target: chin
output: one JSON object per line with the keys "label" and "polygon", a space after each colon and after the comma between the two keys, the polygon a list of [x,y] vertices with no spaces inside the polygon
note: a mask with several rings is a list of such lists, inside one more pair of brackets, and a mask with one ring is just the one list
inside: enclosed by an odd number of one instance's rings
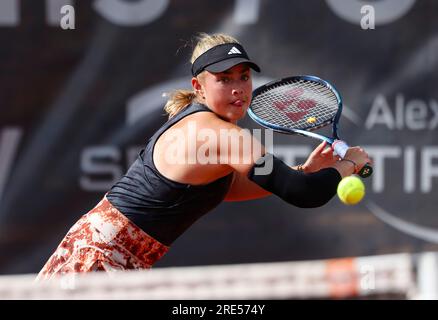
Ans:
{"label": "chin", "polygon": [[226,119],[227,118],[230,122],[235,122],[244,118],[246,114],[246,111],[243,112],[238,114],[235,113],[227,115]]}

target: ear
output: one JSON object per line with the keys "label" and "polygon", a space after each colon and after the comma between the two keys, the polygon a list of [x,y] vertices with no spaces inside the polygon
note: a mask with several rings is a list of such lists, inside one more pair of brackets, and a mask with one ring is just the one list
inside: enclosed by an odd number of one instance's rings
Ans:
{"label": "ear", "polygon": [[196,77],[192,77],[191,83],[193,88],[195,92],[199,92],[202,88],[202,85],[200,83],[198,78]]}
{"label": "ear", "polygon": [[202,83],[201,85],[199,78],[195,77],[193,77],[191,81],[192,85],[193,88],[195,92],[197,97],[201,99],[205,99],[203,89]]}

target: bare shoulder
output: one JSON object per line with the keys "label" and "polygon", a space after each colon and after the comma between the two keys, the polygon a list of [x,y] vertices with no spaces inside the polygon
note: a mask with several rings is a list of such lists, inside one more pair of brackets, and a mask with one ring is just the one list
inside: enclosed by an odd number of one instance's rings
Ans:
{"label": "bare shoulder", "polygon": [[211,112],[198,112],[184,118],[167,130],[163,134],[156,142],[153,154],[154,164],[161,174],[170,179],[181,183],[185,183],[195,185],[201,185],[209,183],[222,177],[234,171],[225,164],[220,163],[217,156],[217,138],[216,133],[221,129],[229,127],[226,121],[221,119]]}
{"label": "bare shoulder", "polygon": [[232,123],[224,120],[219,117],[219,116],[212,112],[199,112],[192,115],[194,120],[195,120],[201,129],[209,128],[214,130],[227,129],[242,129],[237,125]]}

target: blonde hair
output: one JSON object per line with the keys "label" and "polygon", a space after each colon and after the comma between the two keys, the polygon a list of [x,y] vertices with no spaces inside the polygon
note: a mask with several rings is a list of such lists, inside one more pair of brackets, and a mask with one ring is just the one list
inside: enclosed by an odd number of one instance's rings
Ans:
{"label": "blonde hair", "polygon": [[[205,33],[199,33],[195,40],[197,40],[197,43],[193,50],[192,55],[190,61],[192,63],[201,55],[208,50],[216,46],[221,44],[234,43],[239,43],[234,37],[224,34],[219,33],[210,35]],[[195,90],[184,90],[180,89],[176,90],[169,94],[169,98],[164,108],[170,119],[171,118],[186,108],[190,104],[197,101],[197,96]]]}

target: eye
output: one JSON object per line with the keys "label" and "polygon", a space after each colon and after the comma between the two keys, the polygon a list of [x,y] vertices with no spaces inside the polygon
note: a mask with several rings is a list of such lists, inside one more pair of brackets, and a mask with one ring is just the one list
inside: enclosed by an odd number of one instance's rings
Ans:
{"label": "eye", "polygon": [[250,78],[251,77],[247,74],[243,74],[245,75],[242,75],[241,79],[244,81],[248,81]]}
{"label": "eye", "polygon": [[229,77],[221,77],[219,80],[220,82],[227,83],[231,80],[230,79]]}

